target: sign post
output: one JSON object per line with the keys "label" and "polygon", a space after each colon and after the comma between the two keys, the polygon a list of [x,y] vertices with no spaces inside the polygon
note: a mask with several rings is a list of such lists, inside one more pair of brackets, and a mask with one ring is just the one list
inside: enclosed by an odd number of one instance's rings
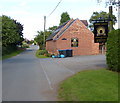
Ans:
{"label": "sign post", "polygon": [[95,22],[94,25],[94,42],[97,43],[105,43],[107,41],[108,33],[108,22]]}
{"label": "sign post", "polygon": [[106,50],[105,48],[105,44],[107,40],[108,34],[108,21],[110,20],[106,20],[101,19],[97,20],[93,20],[95,21],[94,24],[94,41],[95,43],[99,43],[99,52],[102,54],[104,54]]}

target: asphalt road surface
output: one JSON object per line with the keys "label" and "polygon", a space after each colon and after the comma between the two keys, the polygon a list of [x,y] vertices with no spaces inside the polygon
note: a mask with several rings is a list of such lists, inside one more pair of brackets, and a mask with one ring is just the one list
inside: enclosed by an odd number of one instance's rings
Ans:
{"label": "asphalt road surface", "polygon": [[2,72],[2,76],[3,74],[2,81],[3,79],[2,92],[3,92],[2,96],[2,100],[5,101],[57,101],[57,94],[58,84],[65,79],[70,76],[75,74],[77,72],[88,69],[98,69],[106,67],[105,55],[83,56],[77,56],[65,58],[50,58],[40,59],[35,57],[35,51],[39,48],[36,46],[30,46],[32,47],[28,49],[24,52],[16,56],[9,59],[3,60],[2,67],[3,65]]}

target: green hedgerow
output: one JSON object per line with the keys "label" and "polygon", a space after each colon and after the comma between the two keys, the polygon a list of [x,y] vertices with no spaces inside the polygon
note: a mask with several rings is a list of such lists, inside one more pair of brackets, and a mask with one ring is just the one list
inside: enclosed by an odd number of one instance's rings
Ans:
{"label": "green hedgerow", "polygon": [[38,58],[44,58],[51,57],[51,53],[50,55],[47,50],[37,50],[36,55]]}
{"label": "green hedgerow", "polygon": [[109,69],[113,71],[117,71],[120,72],[120,67],[119,69],[120,65],[119,63],[120,59],[120,29],[116,30],[114,30],[109,33],[107,41],[107,50],[106,57],[108,68]]}
{"label": "green hedgerow", "polygon": [[40,55],[48,54],[48,51],[46,50],[40,50],[39,52],[39,56]]}

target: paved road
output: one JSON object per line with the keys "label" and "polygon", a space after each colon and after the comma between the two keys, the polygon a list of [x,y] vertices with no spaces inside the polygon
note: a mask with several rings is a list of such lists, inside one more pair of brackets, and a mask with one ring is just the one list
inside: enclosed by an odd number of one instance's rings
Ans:
{"label": "paved road", "polygon": [[3,101],[56,101],[57,99],[57,88],[59,83],[66,78],[82,70],[89,69],[96,69],[106,67],[105,62],[105,56],[104,55],[90,56],[78,56],[66,58],[58,58],[52,59],[54,58],[39,59],[34,56],[35,52],[37,48],[36,46],[30,46],[32,47],[28,49],[24,52],[15,57],[8,59],[3,61]]}

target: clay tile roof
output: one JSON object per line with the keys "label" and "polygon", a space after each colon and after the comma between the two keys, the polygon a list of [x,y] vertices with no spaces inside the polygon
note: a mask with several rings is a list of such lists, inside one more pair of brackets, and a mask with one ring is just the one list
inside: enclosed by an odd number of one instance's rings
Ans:
{"label": "clay tile roof", "polygon": [[[59,39],[59,35],[60,37],[64,32],[65,31],[70,27],[70,24],[71,26],[73,22],[77,20],[78,19],[73,20],[72,18],[71,20],[69,20],[63,24],[58,27],[46,40],[46,41],[53,40],[54,39],[55,41],[58,37]],[[79,20],[86,26],[88,26],[88,24],[87,20]]]}
{"label": "clay tile roof", "polygon": [[[68,20],[68,21],[58,27],[46,40],[46,41],[53,40],[53,38],[56,36],[60,36],[68,27],[69,29],[69,26],[76,20]],[[70,22],[70,23],[69,24],[69,22]]]}
{"label": "clay tile roof", "polygon": [[86,26],[88,26],[88,24],[87,20],[79,20]]}

